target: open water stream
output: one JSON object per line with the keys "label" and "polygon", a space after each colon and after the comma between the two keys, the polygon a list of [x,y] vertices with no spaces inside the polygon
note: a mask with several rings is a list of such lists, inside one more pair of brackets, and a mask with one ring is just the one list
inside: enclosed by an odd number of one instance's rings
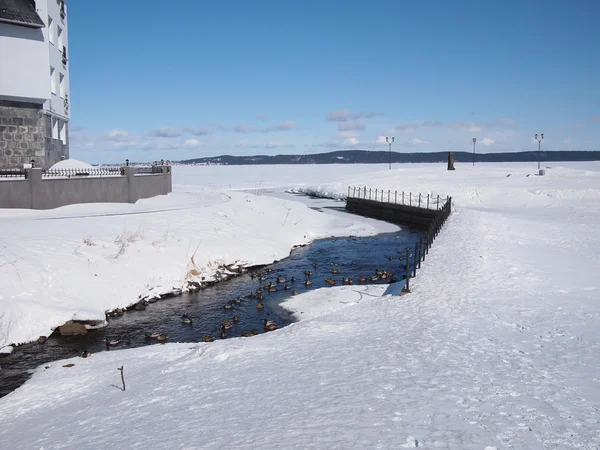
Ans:
{"label": "open water stream", "polygon": [[[399,231],[384,233],[370,237],[339,237],[318,240],[305,247],[294,249],[288,258],[217,284],[197,292],[164,299],[149,305],[145,311],[130,311],[119,317],[109,319],[107,327],[91,331],[85,336],[60,336],[56,333],[49,337],[45,344],[32,343],[18,346],[12,354],[0,355],[0,397],[11,392],[25,382],[35,368],[48,362],[81,355],[84,350],[93,353],[108,350],[106,339],[119,340],[118,344],[110,347],[109,351],[148,345],[158,345],[156,339],[146,338],[146,333],[159,332],[168,335],[167,342],[199,342],[204,335],[220,339],[223,320],[230,321],[232,326],[226,332],[226,338],[234,338],[251,331],[263,333],[264,319],[273,320],[280,328],[293,321],[290,314],[278,305],[292,294],[330,286],[326,278],[334,279],[337,285],[343,284],[343,278],[349,278],[356,284],[402,282],[403,264],[399,257],[406,247],[413,248],[420,235],[417,231],[404,228]],[[337,208],[344,203],[321,202],[315,203],[314,209]],[[263,300],[247,297],[259,288],[263,288]],[[376,277],[377,271],[393,273],[391,277]],[[264,286],[273,283],[277,290],[271,293]],[[192,319],[190,324],[182,323],[184,313]],[[311,279],[312,285],[305,285],[305,279]],[[305,271],[312,271],[312,276],[305,275]],[[264,305],[263,309],[256,308],[259,303]]]}

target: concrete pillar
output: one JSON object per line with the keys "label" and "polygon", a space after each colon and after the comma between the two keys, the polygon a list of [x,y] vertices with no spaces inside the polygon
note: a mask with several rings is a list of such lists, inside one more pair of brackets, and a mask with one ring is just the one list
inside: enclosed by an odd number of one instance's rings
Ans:
{"label": "concrete pillar", "polygon": [[42,168],[31,168],[27,170],[27,180],[29,184],[31,197],[31,209],[43,209],[43,207],[41,195],[43,187],[42,184]]}
{"label": "concrete pillar", "polygon": [[133,187],[134,185],[134,180],[135,172],[134,167],[130,166],[124,166],[123,168],[124,174],[127,178],[127,199],[128,203],[134,203],[138,200],[135,196],[135,192]]}
{"label": "concrete pillar", "polygon": [[164,178],[165,182],[164,187],[165,185],[165,191],[162,193],[165,194],[172,192],[172,170],[171,166],[165,165],[157,165],[157,170],[161,173]]}

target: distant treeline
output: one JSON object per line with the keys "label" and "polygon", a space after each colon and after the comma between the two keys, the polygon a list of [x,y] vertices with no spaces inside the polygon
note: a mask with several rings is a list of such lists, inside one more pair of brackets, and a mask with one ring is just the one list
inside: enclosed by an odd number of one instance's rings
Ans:
{"label": "distant treeline", "polygon": [[[308,164],[365,164],[388,163],[390,155],[387,151],[348,150],[306,155],[274,155],[236,156],[226,155],[211,157],[198,158],[180,161],[182,163],[238,165]],[[541,151],[541,158],[542,162],[561,161],[600,161],[600,151]],[[525,152],[503,153],[475,153],[475,162],[533,162],[538,160],[538,151],[527,151]],[[420,153],[403,153],[391,152],[391,159],[392,163],[442,163],[447,161],[448,152]],[[462,152],[454,152],[455,162],[473,162],[473,153]]]}

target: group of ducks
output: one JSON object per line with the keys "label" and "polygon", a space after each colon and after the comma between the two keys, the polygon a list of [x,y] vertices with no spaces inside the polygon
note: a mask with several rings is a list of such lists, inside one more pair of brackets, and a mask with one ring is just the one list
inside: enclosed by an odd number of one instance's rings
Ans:
{"label": "group of ducks", "polygon": [[[374,275],[368,276],[360,276],[357,281],[361,283],[381,281],[390,281],[393,277],[393,273],[382,269],[376,269]],[[251,293],[248,297],[263,300],[263,288],[269,292],[277,292],[277,283],[281,284],[287,283],[287,279],[283,277],[278,277],[275,283],[271,281],[260,288],[255,292]],[[304,284],[307,287],[313,284],[312,276],[314,271],[308,270],[303,271],[305,277]],[[268,277],[262,272],[251,273],[251,278],[258,278],[259,281],[264,281]],[[354,285],[354,280],[349,277],[343,277],[340,282],[345,285]],[[323,280],[331,286],[336,285],[338,281],[331,277],[327,277]],[[331,275],[339,275],[340,271],[336,266],[331,269]],[[293,285],[285,284],[284,290],[291,290]],[[292,284],[296,281],[296,277],[291,277],[290,281]],[[298,295],[298,291],[294,289],[291,295]],[[265,273],[271,273],[274,269],[266,269]],[[317,268],[320,267],[316,262],[312,267]]]}
{"label": "group of ducks", "polygon": [[[239,315],[234,315],[231,320],[223,320],[221,323],[220,339],[224,339],[227,337],[227,333],[234,325],[239,323]],[[168,338],[168,334],[157,332],[148,332],[144,334],[146,339],[155,339],[159,342],[165,342]],[[274,330],[278,328],[278,326],[276,322],[272,320],[264,319],[263,326],[265,332]],[[120,339],[111,338],[107,338],[106,341],[107,348],[119,345],[121,341]],[[183,314],[180,321],[184,324],[192,324],[193,320],[188,314]],[[241,334],[242,337],[250,337],[259,334],[259,332],[256,328]],[[199,339],[203,342],[212,342],[216,339],[210,335],[202,335]]]}

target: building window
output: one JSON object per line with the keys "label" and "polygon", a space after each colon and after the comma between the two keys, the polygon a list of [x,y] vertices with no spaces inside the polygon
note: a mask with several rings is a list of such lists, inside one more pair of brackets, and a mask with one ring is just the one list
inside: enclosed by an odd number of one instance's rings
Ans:
{"label": "building window", "polygon": [[55,41],[54,24],[54,23],[53,19],[49,16],[48,17],[48,39],[50,43],[54,45]]}
{"label": "building window", "polygon": [[59,82],[60,96],[61,98],[65,98],[65,76],[61,73],[59,73]]}
{"label": "building window", "polygon": [[59,5],[60,9],[60,15],[63,20],[66,18],[66,4],[64,0],[57,0],[57,4]]}
{"label": "building window", "polygon": [[59,51],[62,51],[64,46],[63,31],[63,29],[59,26],[57,26],[58,46]]}
{"label": "building window", "polygon": [[52,67],[50,67],[51,86],[51,93],[56,95],[56,80],[55,69]]}
{"label": "building window", "polygon": [[67,127],[65,122],[60,121],[59,126],[59,138],[61,139],[62,143],[66,145],[67,141],[66,134]]}
{"label": "building window", "polygon": [[58,123],[58,119],[57,119],[53,117],[51,118],[52,130],[52,137],[53,139],[57,139],[59,138]]}

